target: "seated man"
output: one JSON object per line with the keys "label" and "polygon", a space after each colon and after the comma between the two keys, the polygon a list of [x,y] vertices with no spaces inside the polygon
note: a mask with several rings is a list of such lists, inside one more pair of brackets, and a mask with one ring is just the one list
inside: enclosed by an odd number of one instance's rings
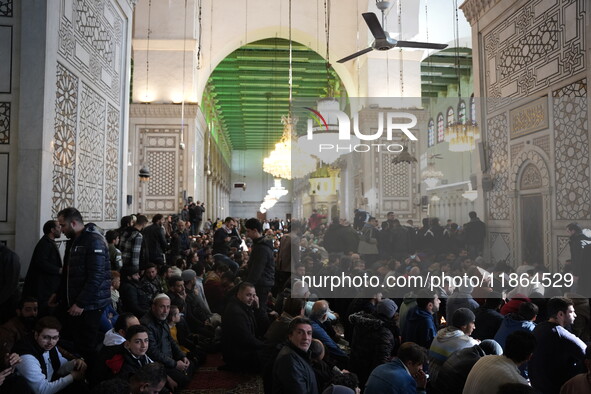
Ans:
{"label": "seated man", "polygon": [[68,388],[67,392],[75,393],[86,392],[88,388],[83,382],[87,365],[82,359],[68,360],[62,356],[56,346],[60,336],[61,324],[56,318],[48,316],[40,319],[36,324],[33,335],[26,338],[15,345],[15,350],[21,357],[21,362],[16,365],[17,370],[25,379],[30,389],[35,393],[57,393]]}
{"label": "seated man", "polygon": [[24,338],[31,333],[37,320],[38,308],[38,304],[36,299],[31,297],[21,299],[15,312],[17,315],[5,323],[0,328],[0,343],[7,348],[5,350],[10,351],[13,347],[15,343]]}
{"label": "seated man", "polygon": [[450,326],[439,330],[429,349],[429,368],[430,378],[436,385],[437,375],[440,368],[450,355],[459,350],[476,345],[479,342],[469,336],[475,328],[475,315],[470,309],[464,308],[459,308],[453,314]]}
{"label": "seated man", "polygon": [[547,304],[548,321],[542,322],[537,325],[533,332],[537,342],[537,347],[528,365],[529,376],[533,387],[541,393],[557,393],[565,382],[579,373],[585,372],[584,361],[587,345],[574,335],[568,331],[565,327],[573,324],[576,317],[572,300],[562,297],[554,297],[549,300]]}
{"label": "seated man", "polygon": [[162,364],[166,367],[166,374],[170,377],[182,388],[190,382],[196,366],[191,362],[188,359],[171,336],[169,327],[167,322],[167,318],[170,311],[170,298],[164,294],[159,294],[154,299],[150,310],[141,320],[141,324],[147,328],[149,337],[149,346],[147,354],[151,359]]}
{"label": "seated man", "polygon": [[494,340],[498,342],[500,346],[504,348],[506,339],[510,334],[518,330],[531,332],[535,329],[536,325],[534,322],[537,316],[539,310],[538,306],[530,302],[523,302],[519,305],[517,313],[510,313],[504,316],[502,323],[494,337]]}
{"label": "seated man", "polygon": [[464,393],[497,394],[501,386],[508,383],[528,384],[527,380],[520,375],[519,367],[527,362],[531,357],[537,342],[534,337],[530,332],[522,331],[516,331],[507,338],[505,352],[503,355],[491,355],[483,357],[477,361],[468,375],[463,391]]}
{"label": "seated man", "polygon": [[500,293],[492,292],[488,294],[484,305],[478,308],[474,311],[476,318],[475,322],[476,327],[472,335],[473,338],[480,340],[493,339],[503,320],[503,316],[499,311],[504,302]]}
{"label": "seated man", "polygon": [[272,392],[275,394],[318,394],[318,389],[315,374],[309,361],[310,357],[309,350],[312,339],[312,328],[311,323],[307,318],[297,317],[290,322],[288,330],[288,341],[278,354],[273,367],[273,388]]}
{"label": "seated man", "polygon": [[376,367],[372,372],[365,387],[365,394],[406,394],[425,393],[427,378],[422,369],[424,364],[427,360],[425,349],[414,343],[410,342],[406,342],[400,346],[396,358],[389,362]]}
{"label": "seated man", "polygon": [[425,291],[418,292],[416,300],[417,305],[409,309],[406,315],[406,321],[402,335],[403,342],[413,342],[425,348],[429,348],[437,333],[434,316],[439,311],[440,301],[436,293]]}
{"label": "seated man", "polygon": [[121,282],[119,290],[120,295],[121,307],[123,311],[131,313],[140,318],[146,314],[150,306],[151,295],[145,292],[140,281],[139,268],[136,266],[130,265],[128,266],[124,266],[121,270]]}
{"label": "seated man", "polygon": [[158,393],[162,391],[166,382],[166,374],[165,369],[160,363],[152,363],[142,366],[130,379],[130,394]]}
{"label": "seated man", "polygon": [[462,394],[467,377],[475,363],[481,358],[487,355],[503,355],[503,349],[493,340],[488,339],[483,341],[479,344],[472,347],[462,349],[452,354],[443,365],[439,371],[436,384],[430,384],[429,393],[454,394]]}
{"label": "seated man", "polygon": [[231,298],[228,303],[222,316],[222,352],[224,360],[228,368],[237,370],[250,371],[257,371],[261,366],[259,360],[259,353],[263,348],[264,343],[261,339],[264,320],[259,309],[258,300],[254,286],[248,282],[242,282],[238,287],[237,295]]}
{"label": "seated man", "polygon": [[560,394],[587,394],[591,393],[591,386],[589,383],[589,377],[591,374],[591,347],[587,347],[585,354],[585,358],[584,362],[586,369],[586,373],[582,373],[577,375],[566,382],[561,388]]}
{"label": "seated man", "polygon": [[323,326],[323,324],[327,321],[329,308],[328,302],[324,300],[320,300],[315,302],[312,308],[312,312],[310,314],[310,320],[312,324],[313,332],[313,337],[320,340],[326,348],[328,354],[336,363],[341,368],[348,368],[349,358],[345,352],[339,348],[333,339],[328,334]]}

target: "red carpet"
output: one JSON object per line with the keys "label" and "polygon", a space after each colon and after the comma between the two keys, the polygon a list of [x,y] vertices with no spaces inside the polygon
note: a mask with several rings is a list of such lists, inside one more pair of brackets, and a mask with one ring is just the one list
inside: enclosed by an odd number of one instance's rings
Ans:
{"label": "red carpet", "polygon": [[188,387],[181,392],[184,394],[218,394],[225,393],[248,394],[263,394],[263,388],[262,378],[256,375],[225,371],[218,371],[217,367],[223,365],[222,356],[220,352],[215,354],[208,354],[206,363],[200,367]]}

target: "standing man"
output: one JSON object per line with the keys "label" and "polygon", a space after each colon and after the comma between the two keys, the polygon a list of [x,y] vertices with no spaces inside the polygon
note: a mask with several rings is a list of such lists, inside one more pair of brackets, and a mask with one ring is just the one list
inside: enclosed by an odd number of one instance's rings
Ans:
{"label": "standing man", "polygon": [[15,309],[17,302],[19,276],[20,274],[20,261],[18,255],[7,247],[2,243],[0,243],[0,323],[3,323],[15,315]]}
{"label": "standing man", "polygon": [[312,339],[312,328],[311,323],[307,318],[297,317],[290,322],[288,329],[288,342],[280,351],[275,360],[273,368],[273,393],[290,394],[299,394],[303,393],[316,394],[319,392],[314,371],[310,364],[310,357],[309,350]]}
{"label": "standing man", "polygon": [[50,220],[45,223],[43,227],[43,236],[38,242],[34,250],[26,276],[23,291],[23,297],[33,297],[37,299],[39,307],[39,313],[41,317],[49,314],[49,308],[47,303],[51,295],[57,291],[60,283],[60,276],[62,269],[62,262],[59,250],[55,240],[61,236],[61,231],[58,222],[54,220]]}
{"label": "standing man", "polygon": [[569,245],[571,257],[572,273],[576,277],[578,282],[579,278],[588,272],[584,264],[583,252],[585,246],[591,244],[591,239],[584,234],[581,227],[576,223],[571,223],[567,225],[567,231],[569,235]]}
{"label": "standing man", "polygon": [[145,243],[148,249],[148,254],[149,262],[160,266],[164,264],[164,253],[167,248],[167,244],[163,226],[164,218],[162,214],[156,214],[152,219],[152,225],[145,227],[142,232]]}
{"label": "standing man", "polygon": [[233,229],[236,225],[235,220],[231,217],[226,217],[222,226],[215,231],[213,239],[213,254],[220,254],[227,255],[230,250],[230,243]]}
{"label": "standing man", "polygon": [[141,232],[147,223],[148,221],[147,217],[143,215],[138,215],[137,219],[134,225],[127,228],[120,237],[120,249],[122,253],[122,262],[123,266],[134,266],[139,268],[137,269],[143,269],[146,262],[142,255],[143,249],[143,236]]}
{"label": "standing man", "polygon": [[248,273],[246,281],[254,284],[259,300],[259,304],[262,311],[266,316],[268,294],[275,282],[275,267],[272,241],[263,236],[262,223],[254,217],[245,221],[246,236],[253,241],[251,254],[248,263]]}
{"label": "standing man", "polygon": [[199,202],[198,200],[193,208],[194,214],[194,228],[193,235],[197,235],[199,232],[201,224],[203,220],[203,213],[205,212],[204,203]]}
{"label": "standing man", "polygon": [[554,297],[549,300],[547,304],[548,321],[542,322],[537,325],[533,332],[537,342],[537,346],[529,363],[529,375],[532,386],[541,393],[557,393],[565,382],[576,375],[585,371],[584,361],[587,345],[576,336],[568,331],[566,327],[572,325],[576,317],[572,300],[562,297]]}
{"label": "standing man", "polygon": [[64,324],[63,336],[72,340],[77,350],[91,363],[95,358],[100,319],[103,310],[111,301],[110,291],[111,281],[110,263],[108,248],[106,241],[95,224],[91,223],[85,225],[79,211],[72,207],[61,210],[58,214],[58,222],[62,232],[70,239],[67,243],[61,281],[57,294],[52,295],[48,303],[50,307],[59,305],[58,314]]}
{"label": "standing man", "polygon": [[466,245],[470,258],[473,259],[479,256],[482,256],[484,244],[484,240],[486,235],[486,225],[477,217],[477,213],[473,211],[469,212],[470,221],[463,226]]}

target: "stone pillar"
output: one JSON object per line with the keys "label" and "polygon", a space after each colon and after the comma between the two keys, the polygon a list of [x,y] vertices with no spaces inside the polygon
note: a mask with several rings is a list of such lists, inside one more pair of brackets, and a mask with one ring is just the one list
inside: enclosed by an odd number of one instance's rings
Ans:
{"label": "stone pillar", "polygon": [[131,21],[134,1],[128,0],[106,0],[99,3],[88,0],[56,2],[21,1],[21,39],[15,52],[20,56],[19,84],[20,94],[18,105],[18,153],[16,173],[16,186],[10,193],[16,192],[16,251],[21,257],[23,273],[27,268],[32,249],[40,236],[43,223],[65,207],[74,206],[80,210],[85,222],[94,222],[104,228],[116,228],[122,209],[122,198],[126,193],[123,181],[127,170],[123,164],[127,130],[130,65]]}

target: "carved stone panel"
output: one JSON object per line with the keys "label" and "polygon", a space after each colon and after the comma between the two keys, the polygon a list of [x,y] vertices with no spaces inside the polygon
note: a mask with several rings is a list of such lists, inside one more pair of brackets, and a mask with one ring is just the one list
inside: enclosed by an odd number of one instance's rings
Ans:
{"label": "carved stone panel", "polygon": [[591,198],[589,146],[589,138],[587,97],[587,87],[586,78],[553,92],[554,130],[556,182],[556,206],[557,218],[573,220],[591,219]]}
{"label": "carved stone panel", "polygon": [[12,17],[13,15],[13,0],[0,0],[0,17]]}
{"label": "carved stone panel", "polygon": [[120,124],[120,114],[119,110],[108,104],[107,113],[107,123],[105,151],[105,179],[104,202],[104,220],[118,220],[117,212],[119,169]]}
{"label": "carved stone panel", "polygon": [[540,171],[532,164],[527,165],[522,174],[521,179],[520,186],[520,190],[525,190],[536,189],[542,187],[542,180]]}
{"label": "carved stone panel", "polygon": [[78,105],[78,87],[79,81],[77,77],[58,62],[57,70],[56,95],[56,110],[54,122],[53,157],[53,168],[52,183],[53,187],[52,210],[54,216],[62,209],[74,205],[74,181],[76,162],[76,124]]}
{"label": "carved stone panel", "polygon": [[83,83],[81,92],[80,113],[80,120],[77,144],[78,156],[78,162],[76,178],[77,182],[76,206],[86,220],[103,220],[103,200],[104,163],[105,127],[105,100],[95,92]]}
{"label": "carved stone panel", "polygon": [[502,98],[514,98],[528,96],[584,70],[586,65],[585,50],[587,46],[584,33],[586,8],[589,4],[587,0],[549,0],[547,1],[529,1],[516,11],[500,19],[500,23],[484,36],[485,66],[485,88],[488,99],[488,109],[489,113],[511,102]]}
{"label": "carved stone panel", "polygon": [[508,140],[508,128],[507,115],[501,114],[487,120],[487,129],[489,145],[488,165],[493,182],[493,189],[488,193],[489,209],[489,218],[495,220],[506,220],[510,218],[511,206],[511,200],[507,198],[508,186],[508,167],[509,161]]}
{"label": "carved stone panel", "polygon": [[0,144],[9,144],[10,140],[10,116],[11,102],[0,102]]}

